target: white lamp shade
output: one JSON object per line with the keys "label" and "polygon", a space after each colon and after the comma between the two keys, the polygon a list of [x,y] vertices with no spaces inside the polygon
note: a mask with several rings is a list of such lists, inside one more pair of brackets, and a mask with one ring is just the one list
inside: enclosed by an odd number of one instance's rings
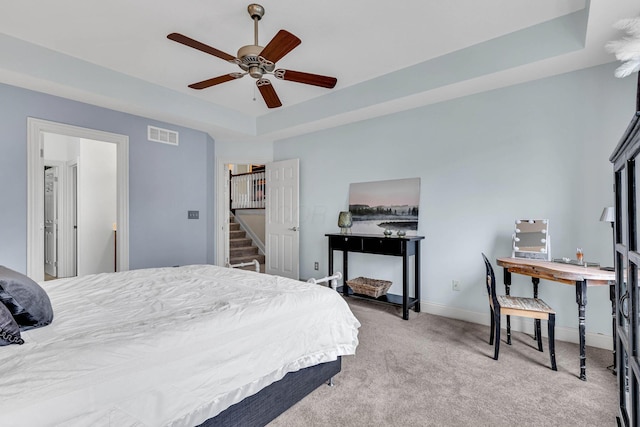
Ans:
{"label": "white lamp shade", "polygon": [[615,222],[615,211],[614,207],[605,207],[603,210],[602,215],[601,213],[600,221],[605,222],[611,222],[611,223]]}

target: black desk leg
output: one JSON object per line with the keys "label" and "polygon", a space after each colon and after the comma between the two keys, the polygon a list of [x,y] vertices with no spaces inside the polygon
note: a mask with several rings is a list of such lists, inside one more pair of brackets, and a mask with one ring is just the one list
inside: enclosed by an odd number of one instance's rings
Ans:
{"label": "black desk leg", "polygon": [[347,284],[348,276],[348,251],[344,249],[343,254],[343,294],[344,296],[348,296],[348,288]]}
{"label": "black desk leg", "polygon": [[420,264],[421,260],[420,255],[420,241],[415,241],[415,250],[414,261],[415,265],[414,266],[415,274],[414,278],[415,282],[414,287],[415,285],[415,292],[414,296],[416,300],[414,307],[414,312],[420,312],[421,309],[420,304],[420,292],[421,288],[420,273]]}
{"label": "black desk leg", "polygon": [[409,317],[409,313],[408,306],[409,300],[408,277],[409,263],[409,259],[407,255],[407,250],[406,246],[403,256],[403,296],[402,301],[403,319],[408,321]]}
{"label": "black desk leg", "polygon": [[[506,295],[510,295],[511,278],[511,274],[506,267],[503,269],[504,273],[504,282]],[[511,320],[509,315],[506,316],[507,328],[507,344],[511,346],[511,333],[510,320]]]}
{"label": "black desk leg", "polygon": [[585,310],[587,302],[587,286],[585,281],[576,281],[576,301],[578,305],[579,333],[580,361],[580,379],[586,382],[586,341],[585,314]]}
{"label": "black desk leg", "polygon": [[[537,299],[538,297],[538,292],[540,279],[535,277],[532,277],[533,291],[533,298]],[[534,334],[533,339],[538,339],[538,331],[540,330],[541,326],[541,320],[539,319],[535,319]],[[539,350],[542,351],[541,347]]]}
{"label": "black desk leg", "polygon": [[617,344],[616,341],[617,336],[616,325],[616,315],[617,317],[616,308],[616,297],[615,282],[610,283],[610,299],[612,307],[612,325],[613,347],[613,365],[607,368],[611,368],[614,375],[617,373],[616,368],[617,368],[616,349]]}

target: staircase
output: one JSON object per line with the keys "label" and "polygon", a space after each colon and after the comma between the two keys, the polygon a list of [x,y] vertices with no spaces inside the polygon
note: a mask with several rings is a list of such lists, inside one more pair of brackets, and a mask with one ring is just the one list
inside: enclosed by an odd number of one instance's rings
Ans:
{"label": "staircase", "polygon": [[[265,255],[259,254],[258,247],[253,245],[251,238],[247,237],[245,231],[241,230],[240,224],[235,222],[235,218],[231,215],[229,226],[229,244],[230,250],[229,263],[233,265],[246,262],[250,262],[255,259],[257,259],[260,265],[260,271],[264,273]],[[250,265],[240,268],[248,270],[254,270],[254,265]]]}

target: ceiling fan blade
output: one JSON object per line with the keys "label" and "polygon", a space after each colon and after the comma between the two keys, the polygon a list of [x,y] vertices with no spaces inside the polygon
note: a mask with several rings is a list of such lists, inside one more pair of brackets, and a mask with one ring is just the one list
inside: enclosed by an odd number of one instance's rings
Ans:
{"label": "ceiling fan blade", "polygon": [[276,108],[282,106],[282,104],[270,81],[263,78],[256,81],[256,84],[268,108]]}
{"label": "ceiling fan blade", "polygon": [[318,86],[326,88],[334,88],[337,82],[337,78],[297,71],[281,69],[276,69],[273,74],[276,78],[289,81]]}
{"label": "ceiling fan blade", "polygon": [[205,44],[200,42],[178,33],[172,33],[167,36],[168,40],[169,39],[190,47],[212,55],[227,61],[235,62],[236,58],[235,57]]}
{"label": "ceiling fan blade", "polygon": [[267,45],[263,49],[259,56],[268,62],[275,63],[278,61],[301,43],[299,38],[285,30],[281,29]]}
{"label": "ceiling fan blade", "polygon": [[187,87],[194,89],[198,89],[198,90],[207,88],[216,85],[240,78],[245,74],[239,73],[230,73],[213,78],[209,79],[199,82],[191,84]]}

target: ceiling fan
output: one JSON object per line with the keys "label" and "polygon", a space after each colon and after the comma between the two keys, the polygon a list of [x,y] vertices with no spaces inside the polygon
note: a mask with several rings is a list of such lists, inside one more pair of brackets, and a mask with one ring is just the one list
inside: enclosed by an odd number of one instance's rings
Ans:
{"label": "ceiling fan", "polygon": [[226,74],[189,85],[190,88],[200,90],[240,78],[248,74],[256,80],[256,84],[268,108],[275,108],[283,106],[270,81],[263,76],[270,74],[274,75],[278,79],[329,88],[334,88],[337,82],[337,78],[303,72],[283,69],[275,69],[275,63],[282,58],[302,42],[299,38],[285,30],[281,29],[265,47],[258,45],[258,21],[264,16],[265,10],[260,4],[250,4],[247,9],[254,22],[254,44],[244,46],[239,49],[236,57],[181,34],[177,33],[170,33],[167,38],[190,47],[212,55],[237,65],[241,68],[243,72],[237,72]]}

